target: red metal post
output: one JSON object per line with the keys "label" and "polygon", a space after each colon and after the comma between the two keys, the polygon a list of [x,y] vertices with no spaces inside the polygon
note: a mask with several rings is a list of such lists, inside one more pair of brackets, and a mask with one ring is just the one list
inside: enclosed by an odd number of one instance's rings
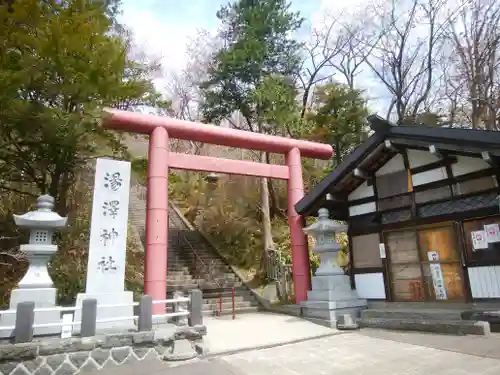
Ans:
{"label": "red metal post", "polygon": [[288,220],[290,228],[292,261],[294,288],[296,303],[299,304],[307,299],[307,292],[311,286],[311,280],[307,240],[303,230],[302,219],[295,209],[295,204],[303,198],[304,192],[300,150],[294,147],[286,156],[286,163],[289,169],[288,194]]}
{"label": "red metal post", "polygon": [[232,287],[232,318],[234,321],[235,317],[235,289],[236,288]]}
{"label": "red metal post", "polygon": [[[168,143],[169,139],[167,131],[161,127],[156,127],[150,135],[149,150],[148,169],[146,232],[145,270],[144,275],[144,294],[151,296],[153,300],[164,300],[166,297],[166,292],[168,229]],[[164,314],[166,307],[162,304],[153,304],[153,314]]]}

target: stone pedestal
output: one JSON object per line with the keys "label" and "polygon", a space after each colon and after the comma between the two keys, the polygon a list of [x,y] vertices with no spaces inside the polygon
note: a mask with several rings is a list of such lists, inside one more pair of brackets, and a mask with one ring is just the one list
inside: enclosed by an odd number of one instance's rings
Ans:
{"label": "stone pedestal", "polygon": [[[133,297],[133,292],[125,291],[120,293],[98,293],[94,294],[88,293],[80,293],[77,295],[76,306],[80,308],[80,309],[75,310],[73,321],[81,321],[81,308],[84,299],[97,299],[97,321],[102,320],[108,320],[104,322],[98,322],[96,325],[96,332],[104,332],[117,330],[122,332],[127,330],[136,329],[134,318]],[[80,329],[80,325],[75,325],[73,328],[73,334],[79,334]],[[111,305],[121,305],[116,307],[105,307]],[[113,319],[128,318],[126,319],[115,320]]]}
{"label": "stone pedestal", "polygon": [[349,277],[345,275],[319,275],[312,278],[312,290],[308,292],[308,299],[301,304],[303,315],[320,324],[331,327],[336,327],[337,321],[344,315],[349,315],[355,318],[359,316],[360,310],[366,307],[366,300],[359,299],[355,290],[351,290]]}
{"label": "stone pedestal", "polygon": [[343,232],[346,230],[346,226],[335,222],[329,219],[328,210],[323,208],[319,210],[319,216],[318,221],[309,227],[303,230],[307,233],[313,235],[316,241],[316,246],[311,250],[320,256],[320,266],[317,270],[316,275],[312,279],[312,290],[308,292],[308,299],[301,304],[303,316],[319,324],[331,327],[336,327],[339,320],[345,321],[344,315],[349,315],[354,319],[359,316],[360,310],[366,307],[367,301],[359,298],[356,291],[351,289],[349,276],[345,275],[343,270],[338,266],[337,261],[338,252],[342,248],[337,242],[335,238],[336,233]]}
{"label": "stone pedestal", "polygon": [[[11,294],[9,309],[14,310],[16,309],[18,303],[31,301],[35,303],[35,309],[48,308],[52,308],[56,306],[56,288],[31,288],[29,289],[14,289]],[[58,311],[35,311],[34,325],[42,324],[59,323],[61,320],[61,313]],[[11,337],[13,333],[12,329],[2,329],[2,326],[6,327],[15,325],[16,318],[15,314],[9,314],[7,315],[2,315],[2,319],[0,325],[0,338],[6,338]],[[34,328],[33,335],[49,335],[60,334],[61,330],[61,326],[56,326],[52,327],[44,327]]]}

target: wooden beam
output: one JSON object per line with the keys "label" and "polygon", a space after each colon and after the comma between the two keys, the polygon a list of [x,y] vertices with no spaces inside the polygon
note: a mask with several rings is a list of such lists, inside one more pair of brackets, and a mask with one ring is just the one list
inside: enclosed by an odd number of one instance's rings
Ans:
{"label": "wooden beam", "polygon": [[440,160],[427,164],[426,164],[416,167],[410,169],[412,175],[425,172],[442,167],[446,167],[451,165],[457,162],[457,158],[453,156],[448,156]]}
{"label": "wooden beam", "polygon": [[467,181],[478,179],[484,177],[489,177],[495,175],[498,170],[497,168],[489,168],[481,170],[453,177],[454,178],[448,179],[448,178],[431,182],[425,184],[414,186],[414,191],[417,192],[435,189],[440,188],[446,186],[450,186]]}
{"label": "wooden beam", "polygon": [[493,167],[496,167],[498,163],[496,161],[492,155],[487,151],[483,151],[481,154],[483,160]]}
{"label": "wooden beam", "polygon": [[442,159],[443,157],[439,150],[436,146],[437,145],[429,145],[429,152],[433,155],[437,157]]}
{"label": "wooden beam", "polygon": [[362,179],[366,180],[370,180],[371,178],[370,174],[363,170],[359,168],[355,168],[354,171],[354,176],[355,176]]}
{"label": "wooden beam", "polygon": [[325,197],[326,200],[336,204],[345,204],[347,203],[347,199],[337,194],[333,193],[327,193]]}
{"label": "wooden beam", "polygon": [[360,198],[352,200],[346,201],[347,205],[350,206],[355,206],[364,204],[369,203],[376,202],[377,200],[375,196],[367,196],[369,197]]}
{"label": "wooden beam", "polygon": [[[442,144],[434,142],[433,141],[433,145],[439,150],[446,150],[448,154],[451,154],[476,157],[481,154],[484,148],[480,148],[476,146],[463,145],[459,144]],[[429,142],[420,140],[411,139],[411,140],[399,138],[392,138],[390,142],[396,146],[400,146],[418,149],[425,150],[429,151]],[[490,151],[490,154],[495,157],[500,157],[500,152]]]}
{"label": "wooden beam", "polygon": [[385,140],[384,144],[385,148],[389,150],[394,152],[398,152],[397,148],[394,146],[390,140]]}

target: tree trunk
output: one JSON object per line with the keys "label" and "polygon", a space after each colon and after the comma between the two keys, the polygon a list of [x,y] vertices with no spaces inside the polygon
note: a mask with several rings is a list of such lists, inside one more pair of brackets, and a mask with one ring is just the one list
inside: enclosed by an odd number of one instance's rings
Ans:
{"label": "tree trunk", "polygon": [[273,218],[278,217],[279,213],[279,202],[277,196],[276,190],[274,187],[272,179],[268,179],[268,185],[270,201],[270,217]]}
{"label": "tree trunk", "polygon": [[334,155],[336,164],[335,167],[338,167],[340,164],[342,160],[341,149],[340,144],[340,140],[337,138],[335,138],[334,143],[334,150],[335,154]]}
{"label": "tree trunk", "polygon": [[74,180],[69,172],[64,172],[62,176],[57,202],[56,207],[57,212],[62,216],[66,216],[69,212],[68,205],[68,193]]}
{"label": "tree trunk", "polygon": [[[277,217],[279,213],[279,201],[278,199],[276,190],[274,188],[272,179],[267,179],[270,201],[270,217],[273,218]],[[269,153],[266,152],[265,155],[266,163],[270,165]]]}
{"label": "tree trunk", "polygon": [[61,169],[57,168],[51,175],[51,181],[48,190],[48,194],[55,199],[55,203],[54,210],[60,214],[60,215],[65,216],[68,212],[68,207],[67,203],[68,195],[68,191],[70,188],[72,181],[71,177],[70,172],[61,172]]}
{"label": "tree trunk", "polygon": [[[260,193],[261,197],[262,222],[262,226],[264,239],[264,247],[261,259],[261,271],[265,276],[267,269],[267,258],[266,253],[267,249],[271,249],[274,248],[274,244],[272,236],[272,232],[270,212],[270,204],[269,193],[268,178],[261,178],[261,189]],[[266,153],[261,151],[260,156],[261,162],[266,163]]]}
{"label": "tree trunk", "polygon": [[48,190],[48,194],[54,198],[56,202],[58,202],[59,196],[59,189],[61,181],[62,173],[59,169],[60,168],[56,168],[56,169],[50,176],[51,179],[50,184]]}

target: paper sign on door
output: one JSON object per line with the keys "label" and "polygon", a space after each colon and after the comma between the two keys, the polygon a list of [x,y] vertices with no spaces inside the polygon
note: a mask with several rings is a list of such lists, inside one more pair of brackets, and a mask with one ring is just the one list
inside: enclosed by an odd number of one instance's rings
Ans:
{"label": "paper sign on door", "polygon": [[471,232],[472,244],[473,250],[486,249],[488,248],[488,244],[486,240],[486,235],[484,230],[480,230],[478,231],[473,231]]}
{"label": "paper sign on door", "polygon": [[[435,294],[437,300],[447,300],[447,293],[445,285],[443,273],[441,267],[440,263],[432,263],[428,266],[430,266],[431,276],[433,283]],[[428,254],[428,260],[431,262],[439,261],[439,255],[438,251],[429,251]]]}
{"label": "paper sign on door", "polygon": [[500,242],[500,232],[499,225],[497,224],[487,224],[489,225],[484,225],[484,230],[486,237],[486,242],[489,243],[493,243]]}
{"label": "paper sign on door", "polygon": [[386,257],[386,253],[385,244],[383,243],[379,243],[380,258],[385,259]]}

